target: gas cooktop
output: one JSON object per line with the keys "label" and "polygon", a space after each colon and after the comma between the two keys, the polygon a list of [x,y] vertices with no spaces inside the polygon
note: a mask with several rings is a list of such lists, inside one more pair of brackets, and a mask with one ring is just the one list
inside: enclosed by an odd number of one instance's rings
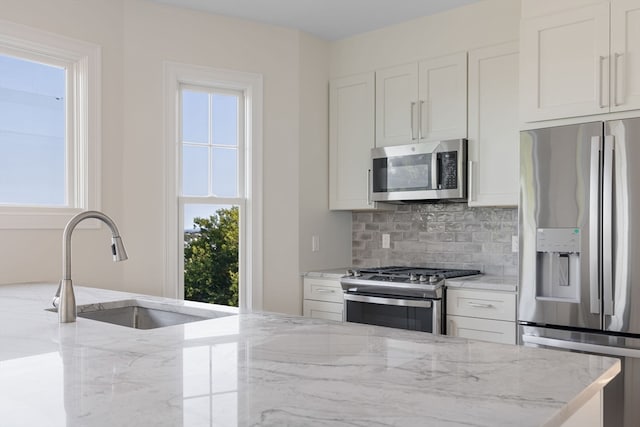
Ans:
{"label": "gas cooktop", "polygon": [[480,275],[480,270],[450,269],[423,267],[399,266],[388,266],[384,267],[365,268],[348,270],[346,275],[341,278],[342,289],[346,292],[362,292],[393,295],[409,295],[424,298],[440,298],[442,288],[446,279]]}

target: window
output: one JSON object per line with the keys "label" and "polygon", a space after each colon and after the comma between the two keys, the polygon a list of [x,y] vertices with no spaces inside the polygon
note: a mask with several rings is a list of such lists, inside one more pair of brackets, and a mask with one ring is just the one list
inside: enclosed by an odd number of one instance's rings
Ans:
{"label": "window", "polygon": [[[165,111],[164,116],[166,156],[165,174],[166,178],[166,251],[164,297],[185,298],[185,279],[184,260],[187,247],[197,251],[202,249],[190,243],[203,237],[197,232],[204,227],[211,227],[213,223],[227,227],[228,234],[236,233],[237,299],[240,308],[261,310],[262,303],[262,77],[257,74],[215,69],[198,66],[166,62],[164,66],[165,98]],[[200,218],[205,222],[194,223],[194,218]],[[206,262],[220,261],[218,256]]]}
{"label": "window", "polygon": [[239,272],[240,218],[244,216],[245,205],[244,194],[244,97],[242,91],[182,85],[180,90],[181,168],[181,190],[179,198],[179,210],[182,217],[180,223],[184,231],[184,297],[189,300],[233,306],[238,306]]}
{"label": "window", "polygon": [[62,228],[72,215],[80,211],[99,207],[99,98],[99,68],[100,50],[97,46],[3,21],[0,26],[0,228]]}

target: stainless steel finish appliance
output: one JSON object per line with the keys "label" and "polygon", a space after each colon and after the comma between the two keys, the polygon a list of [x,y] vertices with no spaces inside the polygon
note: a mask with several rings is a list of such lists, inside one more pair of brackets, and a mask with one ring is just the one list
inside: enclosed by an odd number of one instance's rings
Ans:
{"label": "stainless steel finish appliance", "polygon": [[451,140],[375,148],[371,152],[372,162],[370,190],[372,201],[397,202],[424,200],[438,200],[465,201],[467,197],[467,140],[463,139]]}
{"label": "stainless steel finish appliance", "polygon": [[635,219],[640,217],[640,118],[557,127],[521,132],[520,193],[519,225],[520,229],[520,289],[518,312],[521,344],[616,356],[623,360],[623,373],[605,389],[605,426],[636,426],[640,415],[640,291],[640,227]]}
{"label": "stainless steel finish appliance", "polygon": [[443,306],[444,282],[446,278],[469,276],[480,274],[478,270],[456,270],[421,267],[383,267],[369,269],[351,270],[341,280],[345,302],[344,317],[346,321],[429,332],[436,334],[443,334]]}

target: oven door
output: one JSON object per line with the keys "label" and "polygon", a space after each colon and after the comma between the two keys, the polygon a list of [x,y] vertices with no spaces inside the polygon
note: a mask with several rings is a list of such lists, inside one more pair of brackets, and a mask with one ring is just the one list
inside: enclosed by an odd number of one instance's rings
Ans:
{"label": "oven door", "polygon": [[345,293],[345,320],[351,322],[434,333],[441,334],[441,300],[410,299],[390,296],[379,296],[350,293]]}

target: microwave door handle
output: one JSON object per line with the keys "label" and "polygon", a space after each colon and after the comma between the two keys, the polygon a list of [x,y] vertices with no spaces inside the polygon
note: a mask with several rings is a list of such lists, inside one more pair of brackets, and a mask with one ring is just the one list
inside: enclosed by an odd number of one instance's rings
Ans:
{"label": "microwave door handle", "polygon": [[371,184],[372,176],[372,169],[368,169],[367,174],[367,205],[370,206],[372,205],[372,182]]}
{"label": "microwave door handle", "polygon": [[600,219],[600,172],[601,150],[601,141],[599,136],[593,136],[591,141],[590,176],[589,199],[589,251],[590,255],[589,266],[589,280],[590,312],[598,315],[601,311],[600,306],[601,300],[599,288],[599,279],[601,264],[600,242],[601,240],[599,217]]}
{"label": "microwave door handle", "polygon": [[613,298],[613,228],[613,176],[614,136],[605,136],[604,146],[603,173],[603,188],[602,192],[603,202],[602,226],[603,242],[603,254],[602,258],[603,266],[603,313],[606,315],[614,315]]}
{"label": "microwave door handle", "polygon": [[435,151],[431,153],[431,184],[432,189],[437,190],[440,188],[438,168],[438,164],[437,151],[436,153]]}

